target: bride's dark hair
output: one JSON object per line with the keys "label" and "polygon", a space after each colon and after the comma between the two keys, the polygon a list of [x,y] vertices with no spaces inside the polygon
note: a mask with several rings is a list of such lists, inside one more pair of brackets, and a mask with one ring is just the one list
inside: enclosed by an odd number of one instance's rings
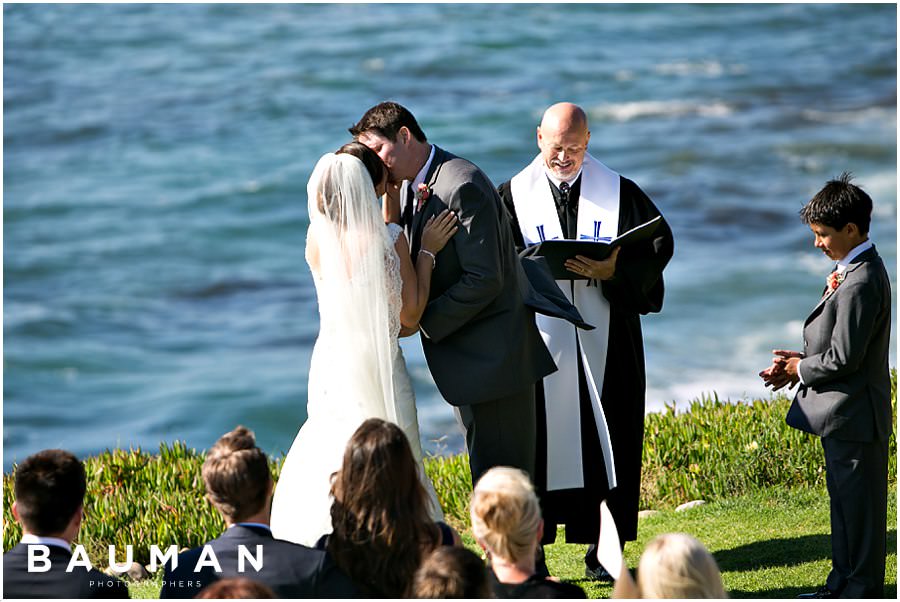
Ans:
{"label": "bride's dark hair", "polygon": [[362,143],[357,141],[352,141],[345,144],[336,151],[335,154],[348,154],[356,157],[362,161],[373,182],[373,186],[377,188],[384,177],[386,168],[383,162],[377,153]]}
{"label": "bride's dark hair", "polygon": [[374,417],[365,421],[352,436],[346,448],[341,469],[334,475],[331,490],[334,500],[331,511],[333,533],[328,537],[327,549],[338,566],[359,586],[366,588],[369,594],[381,597],[407,597],[410,593],[414,574],[424,556],[440,544],[440,531],[430,517],[428,509],[429,498],[418,476],[418,468],[406,436],[397,425]]}

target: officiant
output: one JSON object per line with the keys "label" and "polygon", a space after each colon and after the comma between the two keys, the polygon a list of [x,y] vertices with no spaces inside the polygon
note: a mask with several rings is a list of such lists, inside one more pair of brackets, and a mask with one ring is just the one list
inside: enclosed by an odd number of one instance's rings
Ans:
{"label": "officiant", "polygon": [[[651,239],[617,248],[601,262],[579,254],[564,263],[572,278],[556,282],[595,330],[582,330],[565,321],[537,314],[538,327],[560,370],[536,383],[538,441],[535,477],[545,522],[543,544],[555,542],[557,525],[566,525],[566,542],[592,544],[585,556],[587,578],[609,579],[596,559],[595,546],[598,538],[600,501],[607,499],[623,542],[636,539],[640,486],[645,400],[645,369],[640,315],[661,311],[664,296],[663,271],[675,249],[671,230],[664,219]],[[661,214],[653,203],[633,181],[624,178],[587,153],[590,132],[585,111],[571,103],[557,103],[546,110],[537,131],[538,154],[531,163],[497,190],[509,215],[517,250],[553,239],[609,241]]]}

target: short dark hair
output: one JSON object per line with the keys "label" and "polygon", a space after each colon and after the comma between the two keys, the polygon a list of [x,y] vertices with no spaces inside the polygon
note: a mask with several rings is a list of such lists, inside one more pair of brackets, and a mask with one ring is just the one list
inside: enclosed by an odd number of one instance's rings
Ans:
{"label": "short dark hair", "polygon": [[852,175],[848,172],[843,172],[839,178],[831,180],[800,210],[800,217],[804,224],[820,224],[840,231],[849,223],[855,223],[862,235],[868,234],[870,225],[873,203],[869,195],[857,186],[851,183]]}
{"label": "short dark hair", "polygon": [[468,548],[443,546],[433,551],[422,563],[415,575],[412,596],[419,598],[455,598],[476,599],[493,597],[484,561]]}
{"label": "short dark hair", "polygon": [[411,112],[396,102],[387,101],[370,108],[356,124],[348,129],[355,138],[367,131],[373,131],[394,142],[398,132],[404,125],[420,143],[428,142],[426,136]]}
{"label": "short dark hair", "polygon": [[82,506],[86,488],[86,474],[82,463],[70,452],[59,449],[51,449],[41,451],[27,458],[16,468],[14,488],[18,514],[26,529],[37,536],[58,534],[64,531],[78,509]]}
{"label": "short dark hair", "polygon": [[222,436],[208,452],[201,471],[209,500],[229,521],[238,522],[259,512],[266,503],[269,484],[271,477],[267,456],[256,444],[253,432],[243,426],[239,426]]}
{"label": "short dark hair", "polygon": [[358,141],[352,141],[345,144],[338,149],[335,154],[348,154],[356,157],[362,161],[373,181],[373,185],[377,187],[381,182],[384,176],[386,168],[380,157],[370,148]]}

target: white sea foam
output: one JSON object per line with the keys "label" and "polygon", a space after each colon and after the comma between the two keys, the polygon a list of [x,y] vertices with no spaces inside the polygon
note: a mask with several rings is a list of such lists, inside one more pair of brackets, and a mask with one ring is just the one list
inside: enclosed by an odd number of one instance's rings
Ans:
{"label": "white sea foam", "polygon": [[870,121],[879,122],[890,128],[896,128],[896,112],[893,108],[883,107],[868,107],[861,109],[837,111],[825,111],[814,109],[806,109],[802,111],[802,115],[808,120],[834,124],[861,123]]}
{"label": "white sea foam", "polygon": [[654,71],[659,74],[664,75],[687,76],[697,76],[718,77],[724,74],[743,74],[748,70],[744,64],[725,65],[715,60],[706,60],[704,61],[678,61],[662,63],[655,66]]}
{"label": "white sea foam", "polygon": [[733,113],[733,108],[728,104],[722,101],[702,102],[687,100],[670,100],[668,101],[640,101],[621,103],[602,104],[591,108],[589,112],[591,119],[613,120],[622,122],[644,117],[678,117],[688,115],[695,115],[718,118],[728,116]]}

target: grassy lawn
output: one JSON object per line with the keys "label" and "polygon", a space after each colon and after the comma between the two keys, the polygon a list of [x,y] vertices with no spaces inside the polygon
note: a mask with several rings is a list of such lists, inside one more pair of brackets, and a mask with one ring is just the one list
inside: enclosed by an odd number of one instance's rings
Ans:
{"label": "grassy lawn", "polygon": [[[722,571],[726,591],[733,598],[794,598],[798,593],[813,591],[823,584],[830,568],[829,505],[825,490],[796,490],[774,489],[767,493],[758,493],[726,501],[712,503],[683,512],[668,510],[640,520],[637,541],[626,544],[625,555],[628,566],[634,570],[645,545],[655,536],[669,532],[685,532],[697,537],[714,555]],[[584,580],[582,557],[586,546],[557,543],[546,548],[548,566],[552,574],[583,587],[590,598],[605,598],[611,595],[611,585]],[[885,597],[896,599],[897,584],[896,487],[889,491],[887,563]],[[556,542],[564,541],[561,530]]]}

